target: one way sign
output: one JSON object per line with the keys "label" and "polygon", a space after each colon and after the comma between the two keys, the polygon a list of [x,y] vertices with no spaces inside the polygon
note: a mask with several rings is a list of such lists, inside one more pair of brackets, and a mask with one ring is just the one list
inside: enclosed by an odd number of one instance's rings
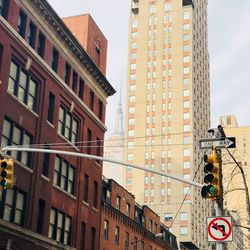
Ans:
{"label": "one way sign", "polygon": [[228,148],[235,148],[236,146],[235,137],[226,137],[228,138],[214,139],[203,139],[199,140],[199,145],[200,149],[212,149],[214,145],[217,149]]}

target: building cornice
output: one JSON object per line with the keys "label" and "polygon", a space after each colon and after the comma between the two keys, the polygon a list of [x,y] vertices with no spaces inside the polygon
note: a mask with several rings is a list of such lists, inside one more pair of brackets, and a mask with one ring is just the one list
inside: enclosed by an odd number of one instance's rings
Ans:
{"label": "building cornice", "polygon": [[80,64],[88,71],[107,95],[110,96],[116,93],[115,89],[112,86],[108,81],[101,71],[92,60],[85,50],[80,44],[74,36],[61,19],[49,4],[47,1],[41,0],[29,0],[30,4],[32,4],[43,18],[50,26],[55,32],[58,37],[67,47],[72,53]]}

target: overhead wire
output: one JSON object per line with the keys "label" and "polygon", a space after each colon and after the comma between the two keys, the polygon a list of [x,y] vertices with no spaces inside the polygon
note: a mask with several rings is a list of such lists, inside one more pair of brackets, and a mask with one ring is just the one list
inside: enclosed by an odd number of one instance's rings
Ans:
{"label": "overhead wire", "polygon": [[[72,144],[72,146],[78,147],[77,145],[85,144],[95,142],[99,142],[97,143],[104,142],[119,141],[123,141],[141,139],[152,138],[163,137],[167,137],[177,135],[186,134],[186,132],[181,132],[177,133],[160,134],[156,135],[140,136],[135,136],[127,137],[111,139],[95,140],[81,141],[77,141],[73,143]],[[72,147],[68,144],[72,142],[62,142],[64,143],[59,142],[61,143],[49,143],[37,144],[33,144],[17,145],[22,147],[27,146],[41,147],[46,146],[46,147],[51,146],[52,146],[64,145]],[[191,133],[193,132],[189,132],[187,133]],[[166,145],[168,145],[167,143]],[[17,146],[16,144],[15,146]]]}
{"label": "overhead wire", "polygon": [[[192,185],[189,185],[189,188],[182,201],[175,215],[175,216],[171,222],[170,226],[168,228],[170,229],[171,228],[179,213],[186,199],[187,195],[188,195]],[[201,159],[201,161],[196,171],[192,180],[193,181],[194,181],[199,171],[203,161]]]}

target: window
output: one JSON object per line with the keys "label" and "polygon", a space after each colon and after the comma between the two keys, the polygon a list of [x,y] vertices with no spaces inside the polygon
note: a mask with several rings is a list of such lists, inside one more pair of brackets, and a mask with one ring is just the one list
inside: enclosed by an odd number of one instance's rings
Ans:
{"label": "window", "polygon": [[129,248],[129,234],[130,233],[126,232],[125,237],[125,250],[128,250]]}
{"label": "window", "polygon": [[164,6],[164,11],[170,11],[172,8],[171,3],[165,3]]}
{"label": "window", "polygon": [[68,162],[62,159],[61,157],[57,156],[55,158],[54,183],[54,184],[60,187],[65,190],[71,194],[74,194],[75,178],[75,168],[71,166]]}
{"label": "window", "polygon": [[190,156],[190,150],[188,149],[184,149],[183,151],[183,155],[186,156]]}
{"label": "window", "polygon": [[190,119],[190,113],[183,113],[183,119],[186,120]]}
{"label": "window", "polygon": [[41,32],[39,33],[38,42],[37,53],[43,58],[44,58],[45,42],[45,37]]}
{"label": "window", "polygon": [[186,227],[180,227],[180,234],[183,235],[187,235],[188,233],[188,228]]}
{"label": "window", "polygon": [[183,161],[183,168],[185,169],[189,169],[190,167],[190,162],[189,161],[185,161],[184,163]]}
{"label": "window", "polygon": [[7,8],[8,9],[9,0],[0,0],[0,15],[3,16],[6,20],[8,13],[6,12],[8,12]]}
{"label": "window", "polygon": [[129,111],[128,109],[129,114],[134,114],[135,112],[135,107],[129,107]]}
{"label": "window", "polygon": [[89,177],[86,173],[84,176],[84,185],[83,196],[83,200],[86,202],[88,202],[88,197],[89,183]]}
{"label": "window", "polygon": [[92,132],[89,128],[87,131],[87,149],[86,150],[87,154],[91,154],[91,150],[92,138]]}
{"label": "window", "polygon": [[108,239],[109,231],[109,221],[105,220],[104,221],[104,238],[107,239]]}
{"label": "window", "polygon": [[133,241],[134,249],[135,250],[137,250],[138,240],[138,238],[136,237],[134,237],[134,243]]}
{"label": "window", "polygon": [[134,125],[135,123],[135,119],[133,118],[129,118],[128,121],[129,126],[130,125]]}
{"label": "window", "polygon": [[186,212],[181,212],[180,215],[180,220],[183,221],[187,221],[188,219],[188,213]]}
{"label": "window", "polygon": [[106,190],[106,202],[107,204],[111,204],[111,194],[110,190]]}
{"label": "window", "polygon": [[185,195],[188,194],[190,194],[190,187],[184,187],[183,192]]}
{"label": "window", "polygon": [[85,250],[86,238],[86,224],[87,223],[83,222],[81,224],[81,250]]}
{"label": "window", "polygon": [[[3,46],[0,42],[0,72],[1,70],[3,58]],[[1,1],[2,0],[0,0],[0,1]]]}
{"label": "window", "polygon": [[190,72],[190,71],[189,67],[184,67],[183,70],[183,74],[189,74]]}
{"label": "window", "polygon": [[[28,145],[32,144],[32,136],[30,135],[22,128],[9,119],[5,118],[4,120],[3,127],[1,142],[1,146],[16,145]],[[11,151],[9,154],[14,158],[19,161],[23,164],[27,166],[31,166],[31,153],[29,152],[23,152]]]}
{"label": "window", "polygon": [[189,61],[189,56],[184,56],[183,59],[183,63],[188,63]]}
{"label": "window", "polygon": [[52,124],[53,124],[54,117],[54,113],[55,99],[55,95],[51,92],[49,92],[48,108],[47,120]]}
{"label": "window", "polygon": [[63,213],[58,210],[54,208],[51,208],[50,212],[50,216],[49,229],[48,237],[62,243],[69,246],[71,238],[71,234],[72,218]]}
{"label": "window", "polygon": [[[97,136],[96,141],[96,154],[97,156],[101,156],[101,141]],[[100,160],[96,160],[97,163],[100,163]]]}
{"label": "window", "polygon": [[184,45],[183,48],[184,53],[185,52],[189,51],[189,45]]}
{"label": "window", "polygon": [[188,30],[190,27],[190,25],[188,24],[184,24],[183,27],[184,30]]}
{"label": "window", "polygon": [[1,218],[9,222],[22,226],[24,225],[25,208],[26,200],[26,194],[22,192],[22,191],[15,188],[13,189],[8,189],[4,192],[2,192],[3,198],[2,196],[2,200],[0,204],[0,218]]}
{"label": "window", "polygon": [[130,60],[135,60],[136,58],[136,53],[131,53],[130,58],[132,59]]}
{"label": "window", "polygon": [[78,95],[83,101],[84,95],[84,80],[80,79],[79,86],[79,90]]}
{"label": "window", "polygon": [[184,12],[183,15],[183,19],[186,20],[190,19],[190,13],[188,12]]}
{"label": "window", "polygon": [[58,62],[59,54],[57,49],[55,48],[53,48],[52,60],[52,64],[51,65],[52,69],[56,72],[58,71]]}
{"label": "window", "polygon": [[36,30],[36,26],[31,22],[30,22],[28,34],[28,42],[31,47],[34,48],[35,46]]}
{"label": "window", "polygon": [[93,111],[94,109],[94,92],[91,90],[90,89],[89,96],[89,105],[91,110]]}
{"label": "window", "polygon": [[59,134],[63,136],[68,140],[73,143],[77,141],[78,133],[79,122],[74,118],[73,114],[61,106],[59,112],[58,131]]}
{"label": "window", "polygon": [[115,229],[115,244],[119,245],[119,242],[120,230],[118,226],[116,226]]}
{"label": "window", "polygon": [[94,250],[97,248],[95,248],[96,234],[96,229],[93,227],[91,227],[91,239],[90,250]]}
{"label": "window", "polygon": [[186,90],[183,90],[183,96],[185,97],[190,96],[190,93],[188,89],[184,89]]}
{"label": "window", "polygon": [[150,6],[149,7],[149,13],[152,14],[156,13],[157,10],[156,5],[152,5]]}
{"label": "window", "polygon": [[128,130],[128,137],[130,137],[134,136],[134,130]]}
{"label": "window", "polygon": [[134,19],[133,21],[132,19],[132,28],[137,28],[138,26],[138,20]]}
{"label": "window", "polygon": [[116,209],[120,211],[121,205],[121,197],[119,196],[117,196],[116,203]]}
{"label": "window", "polygon": [[75,93],[77,91],[78,77],[78,76],[77,72],[73,71],[72,85],[72,89]]}
{"label": "window", "polygon": [[190,125],[184,125],[183,128],[184,133],[185,132],[189,132],[190,130]]}
{"label": "window", "polygon": [[98,182],[94,181],[93,192],[93,207],[96,208],[98,207]]}
{"label": "window", "polygon": [[27,15],[21,10],[19,14],[18,23],[17,31],[24,39],[25,37],[26,27]]}
{"label": "window", "polygon": [[183,139],[183,144],[190,144],[191,142],[191,137],[189,136],[184,136]]}
{"label": "window", "polygon": [[[48,177],[49,171],[50,154],[51,153],[44,153],[43,162],[43,171],[42,173],[43,175]],[[49,146],[45,144],[45,149],[50,149],[50,148]]]}
{"label": "window", "polygon": [[67,85],[71,84],[70,83],[71,71],[71,67],[67,62],[65,65],[65,71],[64,80]]}
{"label": "window", "polygon": [[98,66],[100,66],[101,53],[101,49],[96,45],[95,46],[95,61]]}
{"label": "window", "polygon": [[172,213],[165,213],[164,216],[164,220],[167,221],[172,221],[173,217]]}
{"label": "window", "polygon": [[98,107],[99,105],[98,110],[98,116],[101,121],[102,121],[103,109],[103,104],[101,100],[100,99],[98,103],[99,103]]}
{"label": "window", "polygon": [[190,106],[190,102],[188,101],[184,101],[183,104],[183,108],[189,108]]}
{"label": "window", "polygon": [[184,34],[183,37],[183,41],[188,41],[189,39],[189,34]]}
{"label": "window", "polygon": [[145,249],[144,246],[145,245],[143,240],[142,242],[141,240],[141,250],[144,250]]}
{"label": "window", "polygon": [[131,206],[128,202],[126,205],[126,214],[129,218],[130,216]]}
{"label": "window", "polygon": [[27,72],[19,65],[15,62],[11,61],[9,77],[8,88],[8,92],[14,95],[31,110],[36,112],[37,108],[37,99],[38,83],[31,74]]}
{"label": "window", "polygon": [[41,199],[39,199],[38,212],[37,227],[37,232],[41,234],[42,234],[43,230],[44,221],[45,211],[45,201]]}

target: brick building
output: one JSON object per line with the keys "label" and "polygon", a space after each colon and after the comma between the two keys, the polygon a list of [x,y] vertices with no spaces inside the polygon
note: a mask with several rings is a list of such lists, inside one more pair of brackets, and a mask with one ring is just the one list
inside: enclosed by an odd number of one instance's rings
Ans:
{"label": "brick building", "polygon": [[[115,93],[115,91],[105,77],[106,57],[100,57],[96,64],[83,48],[81,44],[69,30],[48,3],[44,0],[1,0],[0,5],[0,133],[1,146],[7,145],[32,144],[43,147],[100,155],[103,154],[101,147],[91,147],[101,145],[106,128],[104,123],[106,102],[107,97]],[[3,192],[0,204],[0,249],[99,249],[101,212],[102,168],[101,162],[69,156],[37,153],[17,152],[8,152],[15,160],[15,174],[17,178],[14,188]],[[102,44],[103,36],[98,40],[99,32],[96,36],[99,43],[99,48],[105,48],[108,44]]]}
{"label": "brick building", "polygon": [[178,249],[177,245],[176,238],[160,221],[160,217],[147,206],[141,206],[135,202],[135,197],[112,179],[108,179],[104,178],[103,180],[102,203],[103,204],[102,211],[100,247],[100,250],[114,249],[140,249],[144,250],[159,249],[157,250],[163,249],[174,250]]}

